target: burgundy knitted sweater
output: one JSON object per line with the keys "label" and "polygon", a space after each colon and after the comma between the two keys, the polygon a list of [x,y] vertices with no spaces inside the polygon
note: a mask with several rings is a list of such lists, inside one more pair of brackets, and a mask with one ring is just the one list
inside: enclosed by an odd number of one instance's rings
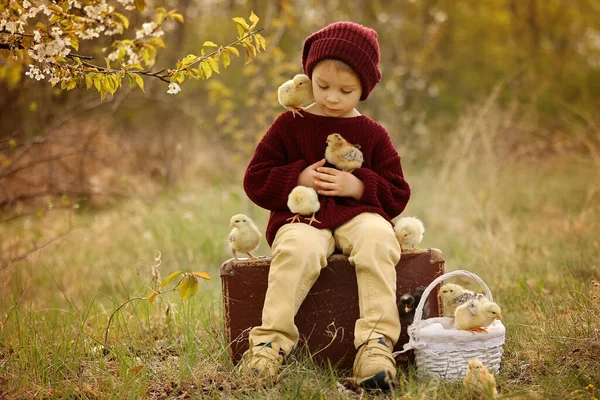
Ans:
{"label": "burgundy knitted sweater", "polygon": [[368,212],[378,213],[389,221],[401,213],[406,206],[410,196],[410,188],[403,175],[401,160],[386,131],[381,125],[364,115],[347,118],[321,116],[302,111],[303,117],[294,118],[289,110],[278,117],[258,144],[244,176],[244,189],[249,198],[259,206],[271,211],[266,233],[267,241],[271,246],[278,228],[289,222],[287,219],[294,215],[287,207],[288,195],[297,184],[299,175],[307,166],[324,158],[327,136],[332,133],[339,133],[352,144],[359,144],[364,158],[363,166],[352,173],[364,183],[364,192],[360,200],[344,197],[336,197],[319,195],[321,206],[315,217],[320,223],[313,223],[317,228],[334,229],[361,213]]}

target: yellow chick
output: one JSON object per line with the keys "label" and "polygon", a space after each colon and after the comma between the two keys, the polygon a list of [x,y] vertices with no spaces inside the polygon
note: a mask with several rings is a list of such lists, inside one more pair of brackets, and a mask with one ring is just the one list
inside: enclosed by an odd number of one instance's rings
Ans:
{"label": "yellow chick", "polygon": [[466,330],[472,333],[477,332],[483,332],[487,333],[487,327],[493,323],[497,319],[501,319],[501,308],[494,302],[489,301],[486,297],[481,300],[472,299],[456,308],[454,318],[455,316],[454,327],[459,330]]}
{"label": "yellow chick", "polygon": [[452,315],[453,317],[455,311],[458,306],[465,303],[469,300],[474,299],[481,300],[486,299],[484,295],[464,288],[460,285],[451,283],[447,283],[442,286],[439,291],[439,295],[442,299],[443,303],[444,311],[447,315]]}
{"label": "yellow chick", "polygon": [[327,145],[325,153],[325,157],[328,162],[336,167],[337,169],[348,172],[352,172],[356,169],[361,167],[363,162],[363,153],[359,150],[360,146],[351,144],[347,141],[338,133],[333,133],[328,136],[326,141]]}
{"label": "yellow chick", "polygon": [[464,386],[471,391],[480,396],[489,398],[493,398],[497,397],[498,393],[496,386],[495,376],[487,369],[479,359],[471,359],[468,363],[468,369],[464,380],[463,381]]}
{"label": "yellow chick", "polygon": [[423,238],[423,235],[425,230],[422,221],[415,217],[401,217],[395,223],[394,230],[402,251],[403,249],[403,245],[411,245],[411,247],[414,251],[416,245],[420,244]]}
{"label": "yellow chick", "polygon": [[315,218],[315,214],[320,208],[320,204],[317,192],[314,188],[298,185],[289,193],[287,205],[291,212],[296,213],[296,215],[288,219],[293,223],[300,220],[301,217],[311,215],[311,218],[304,218],[309,220],[309,226],[314,222],[321,223]]}
{"label": "yellow chick", "polygon": [[311,79],[307,75],[303,74],[296,74],[292,80],[287,81],[280,86],[278,90],[278,99],[280,104],[285,108],[291,111],[295,118],[296,113],[302,117],[302,115],[299,111],[302,105],[314,101],[314,98]]}
{"label": "yellow chick", "polygon": [[257,258],[250,253],[259,247],[261,235],[260,232],[252,220],[245,215],[241,214],[237,214],[231,217],[230,224],[233,228],[228,235],[229,245],[235,259],[238,261],[237,252],[247,253],[249,259],[253,259]]}

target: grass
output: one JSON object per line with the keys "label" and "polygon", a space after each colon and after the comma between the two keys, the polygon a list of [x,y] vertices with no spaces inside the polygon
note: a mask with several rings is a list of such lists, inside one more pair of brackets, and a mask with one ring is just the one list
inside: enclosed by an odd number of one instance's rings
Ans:
{"label": "grass", "polygon": [[[150,202],[127,200],[106,211],[57,210],[40,218],[32,216],[0,224],[1,251],[12,254],[72,228],[65,237],[0,271],[0,398],[225,398],[248,399],[263,398],[350,399],[360,397],[352,392],[340,392],[335,384],[347,378],[336,371],[314,365],[299,353],[290,358],[277,387],[257,390],[238,379],[227,354],[227,345],[222,326],[219,267],[230,256],[226,243],[229,217],[238,212],[248,213],[264,230],[269,213],[250,204],[238,184],[188,182]],[[565,155],[542,161],[501,162],[475,158],[465,160],[441,179],[436,168],[404,167],[414,193],[405,215],[418,215],[427,227],[422,247],[437,247],[444,251],[447,270],[468,269],[484,278],[502,309],[508,336],[500,374],[496,378],[503,398],[600,398],[600,288],[591,282],[600,280],[600,173],[597,164],[583,156]],[[125,300],[148,293],[157,251],[161,253],[160,270],[164,278],[173,271],[207,271],[214,279],[200,282],[200,293],[183,303],[174,292],[159,296],[151,306],[145,301],[132,301],[116,313],[105,344],[104,335],[110,314]],[[399,389],[389,397],[458,399],[468,396],[461,384],[421,380],[411,371],[399,377]],[[270,254],[265,242],[256,253]]]}

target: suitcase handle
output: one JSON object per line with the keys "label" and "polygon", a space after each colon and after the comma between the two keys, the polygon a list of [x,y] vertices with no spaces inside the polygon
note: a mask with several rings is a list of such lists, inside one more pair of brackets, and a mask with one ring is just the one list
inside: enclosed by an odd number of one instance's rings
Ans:
{"label": "suitcase handle", "polygon": [[421,321],[424,305],[429,296],[430,292],[441,282],[449,278],[457,276],[465,276],[470,278],[477,282],[484,288],[486,297],[491,301],[493,301],[493,297],[489,288],[486,284],[480,277],[473,273],[465,270],[457,270],[442,275],[437,278],[427,286],[416,309],[413,322],[410,328],[414,333],[416,329],[418,329]]}

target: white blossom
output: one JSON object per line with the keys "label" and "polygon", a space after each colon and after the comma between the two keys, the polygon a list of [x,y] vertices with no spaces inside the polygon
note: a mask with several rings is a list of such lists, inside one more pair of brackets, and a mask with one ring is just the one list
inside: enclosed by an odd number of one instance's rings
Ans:
{"label": "white blossom", "polygon": [[141,30],[136,30],[136,39],[140,39],[146,36],[150,35],[156,26],[157,25],[153,22],[147,22],[149,23],[144,23]]}
{"label": "white blossom", "polygon": [[131,10],[135,9],[135,7],[134,0],[116,0],[122,5],[123,5],[126,10]]}
{"label": "white blossom", "polygon": [[28,0],[24,0],[22,6],[23,4],[23,8],[27,9],[32,6],[31,5],[31,4]]}
{"label": "white blossom", "polygon": [[93,6],[89,5],[84,7],[84,11],[87,17],[94,19],[99,19],[103,13],[111,13],[114,8],[110,6],[103,0],[98,4],[99,5]]}
{"label": "white blossom", "polygon": [[25,75],[31,77],[29,78],[35,79],[39,81],[45,78],[45,77],[39,69],[35,65],[31,64],[30,65],[29,64],[30,70],[25,73]]}
{"label": "white blossom", "polygon": [[180,86],[176,83],[175,82],[171,82],[169,85],[167,93],[170,94],[176,94],[181,91],[181,90]]}

